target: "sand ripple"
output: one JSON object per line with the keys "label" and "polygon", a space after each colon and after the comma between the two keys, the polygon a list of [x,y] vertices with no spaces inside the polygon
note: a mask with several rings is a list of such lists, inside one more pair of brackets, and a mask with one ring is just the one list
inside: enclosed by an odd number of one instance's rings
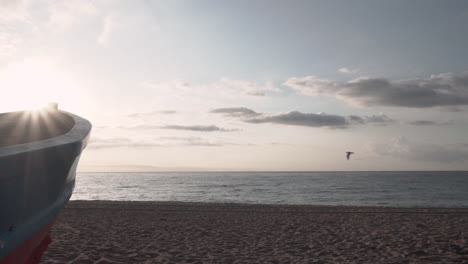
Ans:
{"label": "sand ripple", "polygon": [[468,263],[468,209],[384,208],[251,205],[180,203],[72,201],[62,212],[53,229],[52,242],[41,263],[71,263],[75,264],[96,263],[279,263],[464,263]]}

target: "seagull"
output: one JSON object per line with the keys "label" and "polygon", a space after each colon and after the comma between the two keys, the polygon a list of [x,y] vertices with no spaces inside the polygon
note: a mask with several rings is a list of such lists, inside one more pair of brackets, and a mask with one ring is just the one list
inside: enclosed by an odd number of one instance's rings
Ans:
{"label": "seagull", "polygon": [[354,154],[354,152],[346,152],[346,156],[349,161],[351,154]]}

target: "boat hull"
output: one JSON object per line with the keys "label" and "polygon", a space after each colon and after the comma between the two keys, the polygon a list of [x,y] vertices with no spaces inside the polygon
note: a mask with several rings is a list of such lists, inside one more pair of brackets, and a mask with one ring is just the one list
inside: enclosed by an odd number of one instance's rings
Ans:
{"label": "boat hull", "polygon": [[91,125],[88,121],[69,113],[62,112],[73,119],[73,126],[69,132],[53,138],[0,148],[0,264],[9,264],[36,263],[48,245],[50,230],[59,212],[71,197],[75,184],[76,170],[81,153],[88,141]]}
{"label": "boat hull", "polygon": [[30,237],[11,252],[7,256],[0,260],[0,264],[11,264],[18,263],[31,264],[35,264],[39,263],[42,257],[51,241],[50,234],[51,229],[56,219],[54,219],[51,221]]}

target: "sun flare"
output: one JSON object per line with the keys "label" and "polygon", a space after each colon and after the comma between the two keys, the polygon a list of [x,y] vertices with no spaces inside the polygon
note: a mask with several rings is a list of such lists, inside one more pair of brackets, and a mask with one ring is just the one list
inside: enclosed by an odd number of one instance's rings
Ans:
{"label": "sun flare", "polygon": [[26,61],[11,65],[0,73],[0,87],[2,87],[3,95],[1,98],[0,112],[5,112],[21,110],[28,110],[39,109],[51,102],[56,102],[67,106],[67,108],[76,108],[76,104],[80,102],[80,97],[83,96],[82,91],[76,84],[76,80],[67,73],[61,70],[51,63],[39,61]]}

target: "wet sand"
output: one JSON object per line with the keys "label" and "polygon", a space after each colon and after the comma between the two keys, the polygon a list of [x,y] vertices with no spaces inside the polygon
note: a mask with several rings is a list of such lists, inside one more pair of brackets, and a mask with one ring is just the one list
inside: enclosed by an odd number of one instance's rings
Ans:
{"label": "wet sand", "polygon": [[318,206],[267,205],[219,204],[164,202],[120,202],[98,201],[71,201],[60,214],[52,231],[52,242],[40,263],[279,263],[468,263],[468,209],[441,208],[326,207]]}

